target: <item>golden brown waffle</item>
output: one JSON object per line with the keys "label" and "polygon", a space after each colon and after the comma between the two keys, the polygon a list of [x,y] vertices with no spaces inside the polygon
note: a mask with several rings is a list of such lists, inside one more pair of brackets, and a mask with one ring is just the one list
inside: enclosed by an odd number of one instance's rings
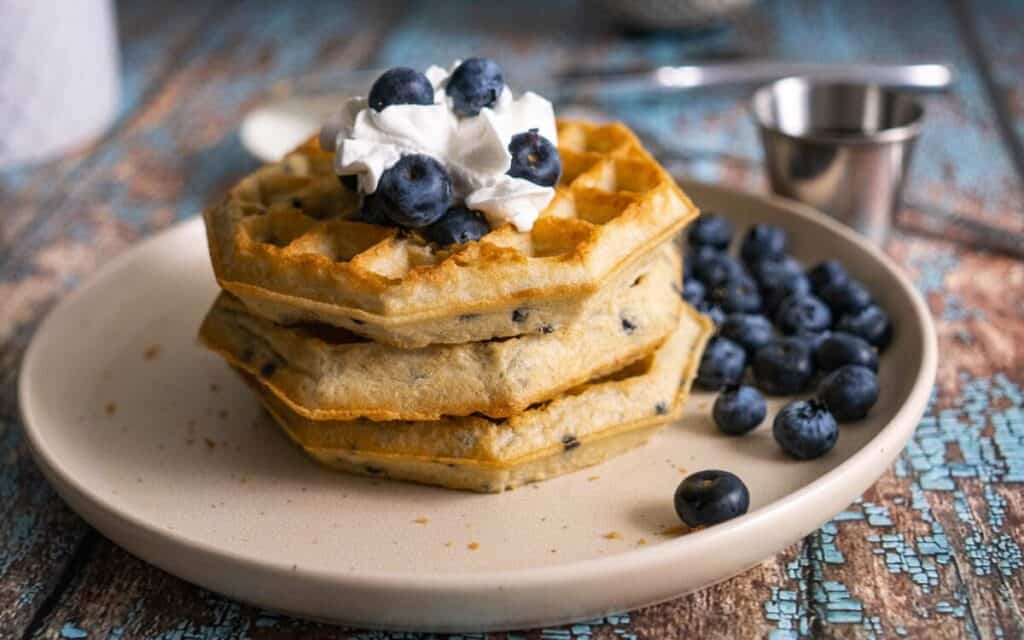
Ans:
{"label": "golden brown waffle", "polygon": [[608,374],[652,353],[676,327],[683,303],[677,292],[682,268],[676,249],[662,251],[652,268],[626,287],[601,291],[588,312],[564,331],[455,345],[434,345],[411,351],[371,342],[342,329],[320,325],[281,326],[247,312],[243,304],[225,293],[213,305],[199,333],[202,340],[231,364],[255,377],[296,414],[315,420],[351,420],[362,416],[375,420],[429,420],[480,413],[495,418],[511,416],[596,377]]}
{"label": "golden brown waffle", "polygon": [[493,420],[478,415],[432,421],[375,422],[368,420],[338,421],[313,421],[297,415],[273,393],[247,373],[242,372],[285,432],[311,456],[334,469],[358,474],[397,479],[482,492],[499,492],[525,483],[542,480],[595,464],[643,443],[657,428],[680,417],[704,346],[712,328],[708,320],[684,304],[684,312],[672,336],[654,354],[611,375],[576,388],[551,401],[504,420]]}
{"label": "golden brown waffle", "polygon": [[529,233],[518,233],[509,224],[493,231],[479,241],[445,248],[426,242],[418,233],[352,221],[358,208],[357,195],[343,188],[332,170],[332,156],[311,139],[279,163],[268,165],[240,181],[222,200],[204,213],[212,262],[219,283],[257,314],[282,324],[317,322],[338,326],[380,342],[408,349],[436,343],[450,344],[558,330],[583,312],[586,300],[603,286],[613,286],[698,214],[696,208],[625,126],[563,121],[559,123],[559,148],[564,172],[554,198]]}

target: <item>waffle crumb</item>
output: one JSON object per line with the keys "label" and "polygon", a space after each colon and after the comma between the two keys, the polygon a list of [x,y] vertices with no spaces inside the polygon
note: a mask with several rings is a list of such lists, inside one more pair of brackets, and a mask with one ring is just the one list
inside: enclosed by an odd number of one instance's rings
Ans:
{"label": "waffle crumb", "polygon": [[592,482],[597,480],[600,479],[600,476],[595,475],[587,478],[587,480]]}
{"label": "waffle crumb", "polygon": [[210,383],[209,388],[210,391],[215,393],[219,391],[220,390],[220,386],[218,384],[214,383]]}
{"label": "waffle crumb", "polygon": [[209,438],[204,438],[204,441],[207,447],[211,450],[215,448],[217,443],[213,439]]}
{"label": "waffle crumb", "polygon": [[428,518],[424,517],[420,517],[412,521],[417,524],[424,525],[428,523],[429,522]]}
{"label": "waffle crumb", "polygon": [[162,347],[158,344],[154,344],[146,348],[143,353],[143,358],[148,361],[151,361],[155,359],[160,355]]}
{"label": "waffle crumb", "polygon": [[685,525],[676,525],[663,528],[659,533],[660,536],[668,537],[684,535],[697,529],[692,529]]}
{"label": "waffle crumb", "polygon": [[112,401],[106,403],[104,407],[104,411],[107,416],[113,416],[117,411],[118,407],[116,403]]}
{"label": "waffle crumb", "polygon": [[222,419],[224,419],[228,418],[229,414],[228,410],[226,409],[222,409],[217,412],[218,417]]}
{"label": "waffle crumb", "polygon": [[478,542],[472,542],[467,545],[468,550],[474,551],[478,550],[480,546]]}
{"label": "waffle crumb", "polygon": [[610,540],[622,540],[623,536],[619,532],[615,531],[611,531],[603,535],[604,538]]}
{"label": "waffle crumb", "polygon": [[640,546],[648,544],[648,541],[644,538],[639,538],[637,542],[637,545],[641,545]]}
{"label": "waffle crumb", "polygon": [[687,474],[687,470],[685,467],[679,466],[677,468],[680,473],[684,475]]}

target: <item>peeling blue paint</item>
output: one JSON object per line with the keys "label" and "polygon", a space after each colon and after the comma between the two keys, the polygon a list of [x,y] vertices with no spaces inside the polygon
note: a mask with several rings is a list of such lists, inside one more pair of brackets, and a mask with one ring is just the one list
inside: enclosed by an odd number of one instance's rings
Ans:
{"label": "peeling blue paint", "polygon": [[61,637],[70,640],[77,640],[88,637],[89,633],[85,630],[78,627],[73,623],[69,622],[63,625],[60,633]]}

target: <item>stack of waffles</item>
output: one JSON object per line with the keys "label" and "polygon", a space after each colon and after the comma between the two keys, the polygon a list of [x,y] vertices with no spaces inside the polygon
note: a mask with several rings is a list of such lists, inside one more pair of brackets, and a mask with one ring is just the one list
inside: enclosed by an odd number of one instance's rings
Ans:
{"label": "stack of waffles", "polygon": [[312,458],[341,471],[493,493],[586,467],[645,442],[652,433],[680,416],[711,326],[680,298],[681,258],[676,236],[698,211],[625,126],[560,121],[558,135],[563,172],[554,198],[528,233],[503,225],[474,242],[441,247],[408,230],[357,222],[359,196],[342,185],[333,170],[333,155],[311,140],[284,158],[247,176],[205,214],[212,263],[222,291],[202,325],[200,338],[246,379],[283,431]]}

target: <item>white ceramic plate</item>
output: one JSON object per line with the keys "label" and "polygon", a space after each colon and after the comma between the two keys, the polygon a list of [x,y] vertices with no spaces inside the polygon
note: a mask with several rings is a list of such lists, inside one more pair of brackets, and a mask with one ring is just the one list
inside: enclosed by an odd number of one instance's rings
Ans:
{"label": "white ceramic plate", "polygon": [[[820,460],[798,463],[784,457],[770,435],[770,421],[743,439],[718,435],[708,417],[711,395],[695,394],[685,419],[667,428],[648,445],[598,467],[500,495],[478,495],[335,474],[312,463],[275,430],[252,395],[221,361],[198,346],[195,332],[217,289],[210,271],[201,221],[194,218],[146,241],[113,262],[59,305],[41,326],[25,357],[19,393],[27,432],[40,467],[67,502],[102,533],[141,558],[196,584],[272,609],[308,617],[361,625],[448,631],[508,629],[562,623],[655,603],[724,579],[779,551],[846,507],[884,471],[905,444],[925,407],[937,365],[934,329],[924,302],[887,259],[846,229],[804,207],[780,200],[745,195],[706,185],[686,184],[686,188],[704,208],[728,213],[740,225],[767,219],[790,230],[796,256],[807,262],[835,256],[866,281],[895,320],[896,339],[881,361],[882,395],[869,420],[843,427],[836,449]],[[730,522],[684,536],[664,532],[677,524],[671,496],[683,473],[708,468],[729,469],[745,480],[752,494],[751,512]]]}

